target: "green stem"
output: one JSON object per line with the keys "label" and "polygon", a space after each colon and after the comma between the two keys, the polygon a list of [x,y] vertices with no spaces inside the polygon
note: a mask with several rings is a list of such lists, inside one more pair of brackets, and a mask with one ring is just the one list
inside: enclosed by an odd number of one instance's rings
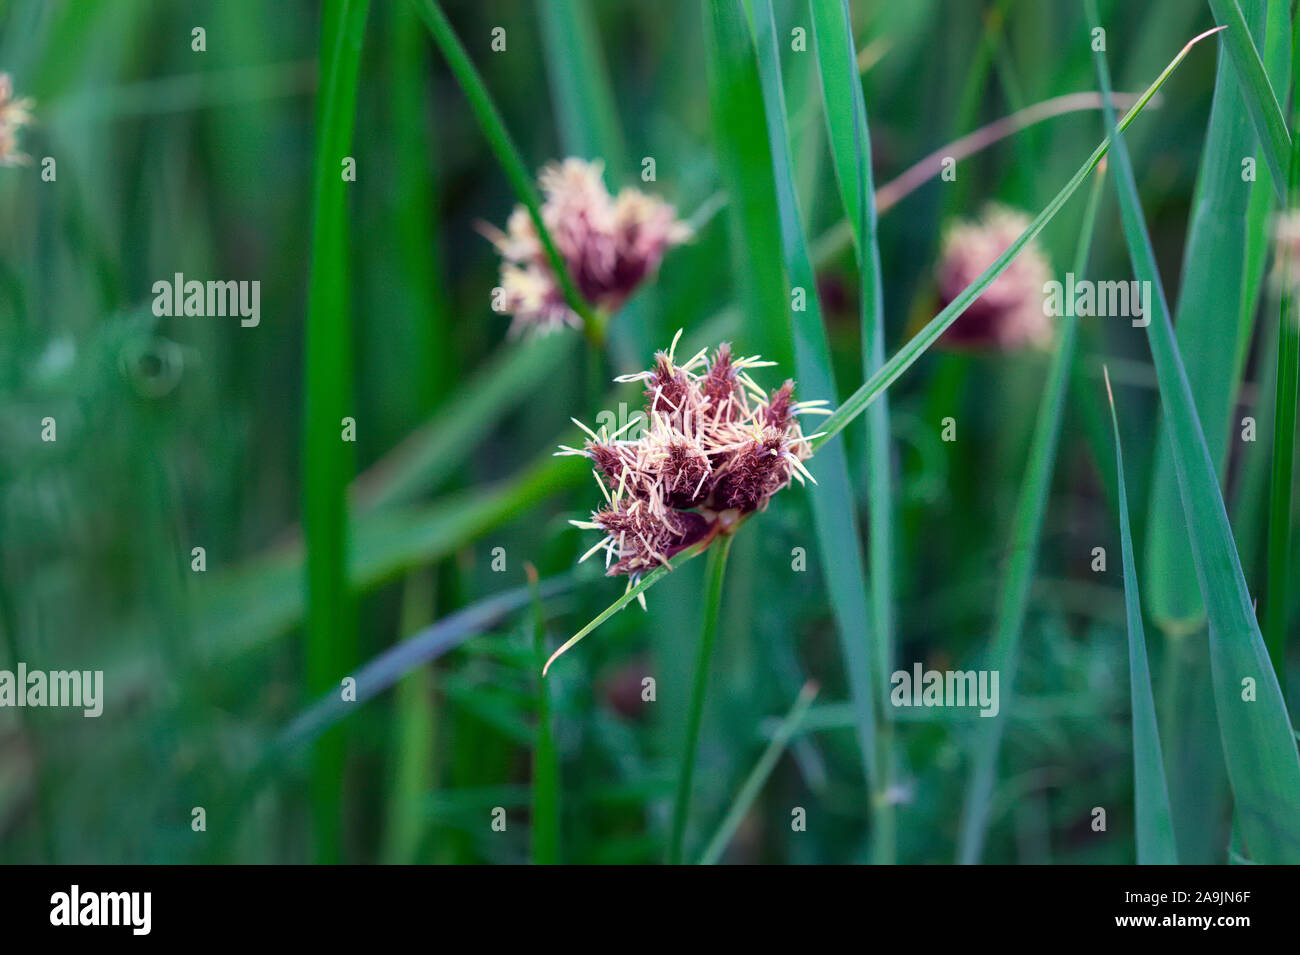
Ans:
{"label": "green stem", "polygon": [[603,325],[593,310],[582,297],[542,218],[540,199],[532,178],[497,109],[479,73],[436,0],[413,0],[468,100],[480,125],[518,198],[529,211],[545,251],[562,288],[567,303],[582,319],[589,339],[599,343],[603,338]]}
{"label": "green stem", "polygon": [[682,864],[684,857],[685,831],[704,702],[720,610],[723,580],[732,536],[726,533],[712,545],[708,555],[703,623],[696,659],[691,698],[674,807],[668,862],[675,865]]}
{"label": "green stem", "polygon": [[700,865],[712,865],[717,863],[772,772],[791,739],[799,729],[804,718],[818,691],[818,685],[810,680],[802,689],[787,716],[783,719],[756,765],[746,779],[718,829],[700,859]]}
{"label": "green stem", "polygon": [[552,727],[549,684],[540,674],[545,658],[545,618],[538,574],[534,566],[529,563],[525,568],[528,576],[533,614],[533,639],[538,671],[537,691],[538,695],[537,735],[533,758],[531,848],[533,863],[541,865],[554,865],[560,862],[559,760]]}
{"label": "green stem", "polygon": [[[335,0],[324,7],[314,182],[313,221],[305,345],[304,453],[302,473],[307,576],[307,685],[313,697],[335,687],[356,661],[357,637],[347,573],[346,493],[353,466],[352,445],[341,436],[343,418],[353,415],[346,185],[340,173],[340,162],[351,149],[362,47],[369,0]],[[311,786],[316,862],[339,862],[345,741],[340,728],[322,736],[313,752]]]}

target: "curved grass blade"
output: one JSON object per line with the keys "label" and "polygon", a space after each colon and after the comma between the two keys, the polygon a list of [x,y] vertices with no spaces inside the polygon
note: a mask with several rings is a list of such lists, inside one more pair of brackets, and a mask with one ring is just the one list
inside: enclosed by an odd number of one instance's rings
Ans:
{"label": "curved grass blade", "polygon": [[[1136,277],[1151,284],[1154,313],[1147,331],[1169,432],[1199,582],[1208,617],[1213,681],[1222,743],[1243,837],[1252,859],[1259,862],[1285,864],[1300,861],[1300,764],[1292,725],[1253,610],[1215,472],[1174,337],[1169,312],[1146,227],[1129,157],[1121,136],[1114,139],[1115,166],[1123,225]],[[1103,54],[1095,55],[1102,94],[1109,95],[1111,82]],[[1088,0],[1090,22],[1098,24],[1095,0]],[[1107,105],[1107,124],[1114,124],[1114,110]]]}
{"label": "curved grass blade", "polygon": [[[317,119],[310,274],[306,323],[303,488],[308,616],[306,674],[309,692],[321,693],[355,662],[357,635],[346,569],[346,490],[353,464],[352,445],[339,439],[340,422],[351,413],[352,384],[346,186],[338,173],[338,159],[351,151],[361,54],[369,0],[339,0],[325,5],[322,25],[321,88]],[[311,787],[316,857],[321,862],[338,862],[340,850],[340,814],[345,741],[337,735],[321,741],[313,756]]]}
{"label": "curved grass blade", "polygon": [[567,303],[582,319],[587,336],[598,341],[603,338],[604,328],[598,314],[583,299],[541,216],[540,199],[532,178],[499,113],[480,75],[436,0],[412,0],[438,45],[469,102],[479,123],[520,202],[528,209],[553,270],[559,280]]}
{"label": "curved grass blade", "polygon": [[[823,90],[830,143],[847,220],[851,223],[860,276],[860,318],[864,379],[883,367],[885,348],[883,286],[877,231],[871,151],[865,102],[856,63],[848,1],[838,4],[810,0],[813,32]],[[874,632],[878,651],[878,674],[890,673],[894,656],[893,537],[893,497],[888,396],[882,396],[869,410],[865,441],[868,482],[868,543]]]}
{"label": "curved grass blade", "polygon": [[[877,217],[868,122],[847,0],[837,4],[810,0],[810,12],[823,92],[828,133],[846,219],[850,223],[860,280],[860,327],[864,380],[884,365],[885,345],[883,281],[877,235]],[[889,399],[883,395],[868,411],[865,432],[870,606],[879,692],[886,693],[895,655],[894,564],[894,506]],[[896,853],[895,818],[892,801],[882,799],[874,820],[878,828],[875,851],[880,861],[892,861]],[[882,775],[876,787],[886,792],[893,787],[892,729],[887,718],[876,725]]]}
{"label": "curved grass blade", "polygon": [[1138,864],[1177,864],[1171,809],[1158,730],[1143,628],[1141,604],[1135,569],[1120,433],[1108,372],[1104,372],[1114,436],[1119,502],[1119,518],[1128,636],[1131,706],[1132,710],[1137,858]]}
{"label": "curved grass blade", "polygon": [[[878,797],[883,786],[883,754],[877,743],[878,707],[877,688],[884,686],[885,674],[873,673],[879,654],[874,648],[866,600],[868,594],[857,515],[843,443],[825,446],[817,461],[819,487],[810,497],[821,563],[837,624],[853,702],[859,719],[858,732],[868,786]],[[774,17],[770,0],[757,0],[754,5],[753,30],[773,166],[783,259],[791,288],[805,290],[806,309],[787,313],[799,385],[802,395],[836,397],[837,391],[817,293],[815,274],[806,244],[796,193]],[[874,838],[877,853],[885,849],[892,856],[890,822],[878,818]],[[716,4],[725,7],[731,17],[744,17],[738,0]],[[873,797],[872,806],[879,814],[891,808],[885,800]]]}
{"label": "curved grass blade", "polygon": [[[875,190],[875,208],[877,215],[883,216],[920,187],[941,175],[946,159],[962,161],[1017,133],[1053,118],[1078,112],[1102,109],[1101,97],[1096,92],[1086,91],[1060,95],[1035,103],[992,122],[938,148]],[[813,264],[823,267],[854,242],[854,229],[850,218],[846,218],[828,229],[812,243]],[[1137,95],[1116,93],[1115,100],[1118,107],[1127,109],[1139,99]],[[1160,97],[1154,97],[1147,106],[1154,109],[1160,105]]]}
{"label": "curved grass blade", "polygon": [[[1017,240],[972,283],[893,356],[884,366],[849,397],[821,426],[822,437],[813,442],[814,450],[833,438],[906,371],[993,282],[1010,264],[1029,241],[1033,239],[1060,210],[1097,165],[1110,147],[1111,141],[1109,137],[1091,155]],[[1224,28],[1219,27],[1200,34],[1187,43],[1119,122],[1121,132],[1133,122],[1196,43]]]}
{"label": "curved grass blade", "polygon": [[428,626],[385,651],[352,673],[356,681],[356,702],[343,702],[337,692],[329,692],[295,718],[279,735],[276,745],[283,751],[308,741],[393,685],[414,669],[436,660],[535,600],[547,600],[577,587],[579,577],[570,573],[539,582],[534,590],[532,584],[499,593],[470,605]]}
{"label": "curved grass blade", "polygon": [[685,837],[700,730],[722,600],[722,591],[732,536],[726,534],[710,551],[705,573],[705,590],[703,598],[703,619],[697,651],[680,768],[675,796],[667,858],[668,864],[679,865],[683,862]]}
{"label": "curved grass blade", "polygon": [[[959,838],[958,861],[965,865],[979,862],[987,832],[995,786],[1000,745],[1015,696],[1014,687],[1020,656],[1020,641],[1028,605],[1054,467],[1078,330],[1078,319],[1072,315],[1060,320],[1058,339],[1044,387],[1025,472],[1013,520],[1009,564],[1004,578],[987,667],[1001,675],[999,692],[1004,701],[996,715],[986,721],[988,727],[979,727],[971,780],[964,799]],[[1078,238],[1073,265],[1074,274],[1082,276],[1086,270],[1104,178],[1100,173],[1094,180]]]}
{"label": "curved grass blade", "polygon": [[728,197],[726,207],[731,237],[732,273],[736,277],[743,306],[749,318],[747,333],[755,339],[751,348],[788,368],[794,362],[788,331],[788,292],[781,268],[773,266],[781,262],[779,215],[775,207],[772,162],[768,146],[761,86],[755,64],[749,27],[727,2],[704,4],[705,49],[707,60],[711,117],[720,175]]}
{"label": "curved grass blade", "polygon": [[659,567],[643,576],[626,590],[622,596],[568,640],[548,658],[542,669],[542,676],[546,675],[551,665],[562,655],[587,636],[612,616],[650,588],[667,574],[700,554],[709,546],[711,538],[706,539],[682,551],[671,559],[668,565]]}
{"label": "curved grass blade", "polygon": [[760,758],[742,785],[732,805],[699,860],[700,865],[712,865],[717,863],[755,801],[793,736],[798,732],[819,688],[815,682],[809,681],[801,690],[789,712],[781,721]]}
{"label": "curved grass blade", "polygon": [[1291,143],[1282,111],[1247,23],[1237,0],[1208,0],[1216,22],[1226,28],[1224,42],[1241,84],[1247,109],[1256,131],[1279,198],[1285,198]]}
{"label": "curved grass blade", "polygon": [[[1245,283],[1262,279],[1260,272],[1249,276],[1245,249],[1249,227],[1266,232],[1266,221],[1248,219],[1254,188],[1242,180],[1241,157],[1253,154],[1257,143],[1254,128],[1245,112],[1236,70],[1226,57],[1220,57],[1209,121],[1188,232],[1174,329],[1212,457],[1220,476],[1226,468],[1230,423],[1244,367],[1245,350],[1229,346],[1249,337],[1255,310],[1241,308],[1242,299],[1255,297]],[[1147,597],[1150,613],[1166,633],[1176,638],[1198,629],[1204,623],[1204,608],[1200,599],[1179,495],[1171,449],[1162,421],[1158,438],[1146,545]],[[1263,24],[1263,5],[1256,3],[1251,16]],[[1237,317],[1237,328],[1224,324],[1224,315]]]}

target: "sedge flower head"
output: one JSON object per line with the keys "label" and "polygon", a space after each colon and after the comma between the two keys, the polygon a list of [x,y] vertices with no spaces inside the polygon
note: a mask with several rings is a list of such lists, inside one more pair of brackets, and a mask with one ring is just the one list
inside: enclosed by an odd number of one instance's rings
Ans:
{"label": "sedge flower head", "polygon": [[[1044,307],[1043,288],[1053,275],[1048,260],[1036,241],[1030,241],[1009,265],[946,331],[941,340],[944,345],[959,348],[1010,350],[1049,345],[1053,335],[1053,324]],[[1029,227],[1031,221],[1024,213],[991,204],[979,221],[960,221],[950,226],[943,237],[938,274],[940,300],[945,307],[980,276]]]}
{"label": "sedge flower head", "polygon": [[[677,219],[674,207],[661,199],[627,187],[613,197],[604,186],[602,162],[571,158],[546,166],[539,175],[542,220],[575,283],[577,292],[589,303],[609,313],[616,312],[641,283],[655,273],[668,249],[688,240],[691,229]],[[520,204],[510,214],[504,232],[488,225],[482,228],[502,256],[501,287],[504,291],[504,310],[513,316],[512,332],[533,331],[550,332],[567,325],[579,328],[582,319],[569,307],[530,212]]]}
{"label": "sedge flower head", "polygon": [[[603,531],[604,536],[582,559],[603,551],[608,575],[628,575],[631,583],[689,547],[728,532],[745,516],[766,509],[772,497],[792,481],[813,480],[804,463],[812,456],[811,435],[805,436],[798,418],[805,414],[830,414],[823,401],[794,402],[791,380],[769,393],[754,381],[749,370],[774,364],[755,357],[733,358],[728,344],[719,345],[711,357],[705,349],[680,366],[673,357],[680,332],[667,352],[658,352],[652,369],[615,380],[645,382],[645,411],[612,434],[584,429],[589,437],[582,448],[561,447],[558,454],[581,455],[593,461],[593,470],[606,504],[591,514],[591,520],[572,522],[580,528]],[[623,436],[639,425],[639,437]]]}

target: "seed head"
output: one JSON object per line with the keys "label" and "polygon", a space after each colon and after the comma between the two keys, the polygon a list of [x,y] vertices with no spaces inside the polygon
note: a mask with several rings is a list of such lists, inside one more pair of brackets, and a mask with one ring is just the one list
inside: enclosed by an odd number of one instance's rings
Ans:
{"label": "seed head", "polygon": [[[546,166],[539,175],[542,218],[582,297],[607,312],[616,312],[641,282],[655,273],[667,250],[691,237],[689,227],[677,220],[674,208],[663,200],[629,188],[612,197],[603,183],[603,162],[572,158]],[[566,325],[581,326],[580,317],[569,308],[531,216],[521,204],[508,217],[505,233],[488,225],[482,228],[502,256],[501,285],[505,292],[505,309],[515,317],[511,332],[530,330],[548,332]]]}
{"label": "seed head", "polygon": [[[632,582],[686,548],[728,531],[738,519],[766,508],[773,495],[794,480],[812,479],[803,463],[812,455],[810,439],[804,435],[797,417],[802,414],[830,414],[823,401],[793,403],[793,381],[768,394],[749,376],[748,369],[773,364],[754,357],[734,359],[728,344],[719,345],[711,359],[704,350],[680,366],[674,358],[677,337],[668,351],[656,354],[653,369],[616,379],[645,382],[646,411],[614,435],[591,432],[582,449],[562,447],[558,453],[589,457],[607,505],[577,526],[606,534],[584,557],[605,550],[608,575],[627,574]],[[627,439],[619,435],[635,424],[643,425],[641,436]]]}
{"label": "seed head", "polygon": [[[1053,326],[1043,307],[1043,287],[1052,276],[1049,262],[1035,241],[1030,241],[997,278],[945,332],[941,341],[950,347],[1003,350],[1046,346],[1053,336]],[[949,227],[943,239],[938,275],[941,304],[947,306],[1006,250],[1029,227],[1030,219],[1021,212],[990,204],[979,222],[960,221]]]}
{"label": "seed head", "polygon": [[18,129],[31,122],[30,110],[33,104],[30,99],[14,97],[11,76],[0,72],[0,166],[12,166],[26,164],[30,159],[19,151],[17,140]]}

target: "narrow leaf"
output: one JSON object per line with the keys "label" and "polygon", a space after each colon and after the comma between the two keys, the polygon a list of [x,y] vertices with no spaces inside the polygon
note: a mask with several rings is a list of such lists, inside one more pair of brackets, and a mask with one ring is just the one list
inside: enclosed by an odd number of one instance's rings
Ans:
{"label": "narrow leaf", "polygon": [[[1115,137],[1114,148],[1121,213],[1134,271],[1139,280],[1152,283],[1154,312],[1147,331],[1169,433],[1201,592],[1207,611],[1216,704],[1226,763],[1236,802],[1237,815],[1251,859],[1269,864],[1300,862],[1300,764],[1291,722],[1256,620],[1213,465],[1174,336],[1167,304],[1147,231],[1128,154],[1121,137]],[[1103,94],[1109,96],[1111,84],[1104,56],[1096,55],[1097,69]],[[1098,23],[1094,0],[1088,2],[1091,21]],[[1107,106],[1107,124],[1114,124],[1114,111]]]}
{"label": "narrow leaf", "polygon": [[1143,627],[1141,605],[1135,569],[1120,433],[1108,373],[1106,387],[1113,427],[1119,500],[1119,517],[1128,638],[1133,741],[1137,858],[1138,864],[1177,864],[1177,858],[1169,797],[1159,736]]}

